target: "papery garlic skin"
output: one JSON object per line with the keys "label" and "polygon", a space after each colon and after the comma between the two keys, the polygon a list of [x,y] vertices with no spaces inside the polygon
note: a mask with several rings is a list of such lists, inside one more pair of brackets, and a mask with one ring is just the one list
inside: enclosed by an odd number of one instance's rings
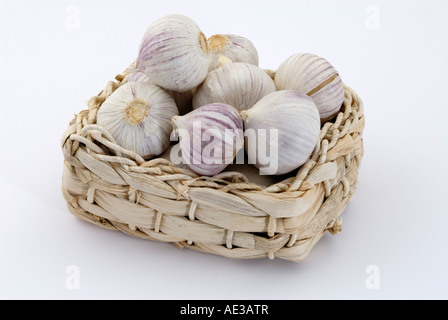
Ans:
{"label": "papery garlic skin", "polygon": [[268,94],[277,91],[274,82],[265,71],[256,66],[246,63],[228,63],[210,72],[202,84],[198,87],[193,99],[193,110],[207,104],[219,102],[231,105],[240,111],[249,109],[262,98]]}
{"label": "papery garlic skin", "polygon": [[147,30],[143,37],[136,62],[136,70],[144,72],[152,82],[163,88],[179,92],[184,92],[192,89],[198,86],[204,79],[207,76],[209,63],[207,41],[204,35],[194,21],[183,15],[174,14],[163,17],[152,24]]}
{"label": "papery garlic skin", "polygon": [[244,144],[243,131],[243,123],[236,109],[229,105],[220,103],[214,103],[196,109],[184,116],[177,116],[172,119],[173,126],[178,134],[180,141],[179,143],[183,161],[190,169],[198,174],[208,176],[214,176],[224,170],[229,164],[233,162],[238,151],[243,148]]}
{"label": "papery garlic skin", "polygon": [[[320,131],[320,119],[318,110],[315,104],[311,98],[297,91],[291,90],[282,90],[270,94],[266,96],[250,109],[240,113],[244,122],[245,134],[250,131],[254,132],[257,136],[257,143],[250,141],[246,141],[246,147],[249,163],[253,164],[260,169],[260,174],[279,175],[288,173],[296,169],[307,161],[315,147],[319,137]],[[262,152],[265,154],[269,153],[269,164],[261,163],[260,159]],[[265,138],[268,133],[271,135],[275,133],[277,141],[273,141]],[[261,150],[260,146],[268,148],[266,150]],[[266,142],[260,145],[260,141]]]}
{"label": "papery garlic skin", "polygon": [[[185,92],[177,92],[172,90],[164,89],[174,100],[178,109],[180,115],[184,115],[193,110],[192,105],[193,95],[197,88],[192,89]],[[128,78],[128,82],[135,82],[140,81],[150,83],[152,83],[146,74],[142,72],[137,72],[129,73]]]}
{"label": "papery garlic skin", "polygon": [[163,89],[153,84],[142,82],[125,83],[111,94],[101,106],[97,115],[97,124],[105,128],[113,137],[118,145],[124,148],[135,152],[144,158],[149,158],[163,153],[168,147],[170,143],[170,136],[172,129],[171,121],[172,117],[178,115],[178,110],[174,101]]}
{"label": "papery garlic skin", "polygon": [[338,113],[344,100],[344,89],[342,80],[337,71],[326,59],[310,53],[296,54],[290,57],[280,65],[275,74],[274,80],[278,90],[296,90],[309,96],[313,99],[318,109],[323,122],[332,118]]}
{"label": "papery garlic skin", "polygon": [[210,54],[210,64],[209,71],[215,69],[218,63],[219,57],[222,55],[235,62],[242,62],[251,64],[259,67],[259,59],[258,52],[253,43],[248,39],[244,37],[232,34],[218,34],[208,38],[208,46]]}
{"label": "papery garlic skin", "polygon": [[[149,79],[149,77],[143,72],[139,71],[135,71],[135,72],[130,73],[127,78],[127,81],[128,83],[141,81],[142,82],[152,83]],[[155,84],[154,82],[153,84]]]}
{"label": "papery garlic skin", "polygon": [[221,55],[221,57],[220,55],[216,64],[216,68],[218,68],[224,65],[224,64],[228,64],[234,62],[225,56],[223,55]]}

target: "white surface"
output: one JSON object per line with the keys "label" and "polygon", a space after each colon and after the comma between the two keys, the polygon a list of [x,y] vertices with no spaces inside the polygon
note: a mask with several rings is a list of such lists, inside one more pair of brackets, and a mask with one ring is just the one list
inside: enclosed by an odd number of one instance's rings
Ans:
{"label": "white surface", "polygon": [[[448,175],[446,162],[448,99],[446,76],[448,72],[447,1],[441,1],[237,1],[1,1],[0,6],[0,213],[0,298],[87,299],[310,299],[448,299],[447,216],[446,196]],[[96,94],[135,58],[140,39],[149,24],[167,13],[183,13],[193,18],[208,36],[217,33],[236,33],[250,38],[259,50],[261,67],[274,69],[287,57],[298,52],[311,52],[327,58],[339,71],[344,81],[358,92],[366,105],[365,154],[360,173],[358,190],[344,213],[343,232],[335,237],[327,233],[302,263],[279,260],[238,261],[188,250],[180,250],[171,245],[134,239],[121,233],[105,230],[81,221],[69,214],[60,191],[63,159],[59,143],[62,134],[75,113],[85,109],[87,99]],[[80,272],[80,290],[68,290],[66,267],[76,265]],[[366,268],[372,265],[379,269],[380,289],[368,289]],[[79,30],[71,17],[69,4],[79,9]],[[375,10],[379,10],[379,26],[375,21]]]}

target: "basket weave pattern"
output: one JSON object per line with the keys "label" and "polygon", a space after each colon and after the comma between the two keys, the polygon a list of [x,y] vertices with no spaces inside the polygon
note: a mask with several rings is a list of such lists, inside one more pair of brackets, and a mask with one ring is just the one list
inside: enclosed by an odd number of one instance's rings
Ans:
{"label": "basket weave pattern", "polygon": [[96,115],[103,102],[121,85],[127,81],[127,71],[116,77],[116,81],[110,81],[102,92],[89,100],[88,108],[75,116],[62,138],[62,149],[65,160],[62,183],[62,191],[70,212],[79,218],[108,229],[117,230],[138,238],[172,243],[180,248],[186,247],[232,258],[277,258],[295,261],[303,260],[326,231],[336,234],[341,230],[341,215],[356,188],[359,168],[363,154],[362,134],[364,126],[363,105],[357,94],[346,85],[343,108],[334,121],[328,122],[322,127],[317,145],[309,160],[293,176],[268,187],[264,187],[250,181],[244,174],[237,172],[224,172],[214,177],[201,177],[189,170],[177,167],[166,159],[158,158],[146,161],[136,154],[117,145],[111,135],[96,123]]}

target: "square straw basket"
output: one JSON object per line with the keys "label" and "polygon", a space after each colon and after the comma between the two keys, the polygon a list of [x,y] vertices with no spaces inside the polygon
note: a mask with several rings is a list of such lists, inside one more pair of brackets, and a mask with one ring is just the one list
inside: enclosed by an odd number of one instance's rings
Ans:
{"label": "square straw basket", "polygon": [[146,161],[136,154],[117,145],[111,135],[96,123],[96,115],[103,102],[119,87],[127,81],[128,69],[109,83],[101,93],[88,101],[88,109],[77,114],[63,135],[61,144],[65,160],[62,183],[62,192],[71,213],[81,219],[111,230],[118,230],[137,238],[171,243],[180,248],[185,247],[231,258],[277,258],[295,261],[302,261],[327,230],[334,235],[341,231],[341,216],[356,188],[359,169],[363,154],[362,132],[365,124],[362,101],[352,89],[345,85],[345,99],[341,111],[334,120],[323,125],[316,147],[308,161],[288,178],[267,187],[251,182],[247,176],[239,172],[224,172],[214,177],[199,176],[188,169],[180,168],[163,158],[156,158]]}

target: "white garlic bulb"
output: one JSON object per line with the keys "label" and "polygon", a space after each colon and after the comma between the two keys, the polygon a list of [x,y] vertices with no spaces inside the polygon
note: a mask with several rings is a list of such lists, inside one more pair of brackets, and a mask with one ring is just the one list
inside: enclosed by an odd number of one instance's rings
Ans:
{"label": "white garlic bulb", "polygon": [[218,102],[228,104],[234,107],[239,111],[249,109],[262,98],[268,94],[277,91],[274,82],[265,71],[256,66],[246,63],[227,63],[210,72],[202,84],[198,87],[193,99],[193,109],[198,108],[204,105]]}
{"label": "white garlic bulb", "polygon": [[335,116],[339,111],[342,105],[344,98],[344,88],[341,78],[335,68],[325,59],[316,55],[308,53],[296,54],[290,57],[280,65],[275,75],[275,83],[278,90],[296,90],[309,96],[313,99],[319,111],[321,120],[324,122]]}
{"label": "white garlic bulb", "polygon": [[252,64],[258,67],[259,63],[259,59],[257,50],[253,44],[250,40],[244,37],[236,35],[230,34],[218,34],[214,35],[208,39],[208,46],[210,54],[210,71],[216,68],[218,61],[219,57],[223,55],[228,58],[234,62],[243,62]]}
{"label": "white garlic bulb", "polygon": [[318,109],[311,98],[297,91],[291,90],[282,90],[267,95],[250,109],[240,113],[245,124],[246,147],[249,163],[253,164],[260,169],[260,174],[269,175],[279,175],[288,173],[300,167],[310,156],[317,143],[320,131],[320,122]]}
{"label": "white garlic bulb", "polygon": [[204,35],[194,21],[184,15],[172,14],[159,19],[150,26],[144,35],[140,46],[139,53],[136,63],[136,70],[144,72],[152,82],[163,88],[179,92],[184,92],[192,89],[198,86],[204,79],[208,72],[209,61],[207,41]]}
{"label": "white garlic bulb", "polygon": [[170,136],[172,129],[171,118],[179,113],[174,101],[169,94],[156,85],[141,81],[124,84],[112,93],[101,106],[97,115],[97,124],[105,128],[114,138],[119,146],[135,152],[144,158],[147,158],[161,154],[166,150],[170,143]]}
{"label": "white garlic bulb", "polygon": [[172,120],[173,126],[178,135],[180,140],[179,144],[183,162],[192,170],[200,175],[213,176],[224,170],[229,164],[233,162],[238,151],[243,148],[244,144],[243,131],[243,124],[238,112],[236,109],[229,105],[220,103],[214,103],[196,109],[184,116],[175,116]]}
{"label": "white garlic bulb", "polygon": [[[183,92],[177,92],[172,90],[164,89],[174,100],[178,109],[180,115],[184,115],[191,111],[192,111],[192,105],[193,95],[196,90],[196,88]],[[136,71],[128,75],[128,82],[135,82],[139,81],[151,83],[151,82],[145,73]]]}

